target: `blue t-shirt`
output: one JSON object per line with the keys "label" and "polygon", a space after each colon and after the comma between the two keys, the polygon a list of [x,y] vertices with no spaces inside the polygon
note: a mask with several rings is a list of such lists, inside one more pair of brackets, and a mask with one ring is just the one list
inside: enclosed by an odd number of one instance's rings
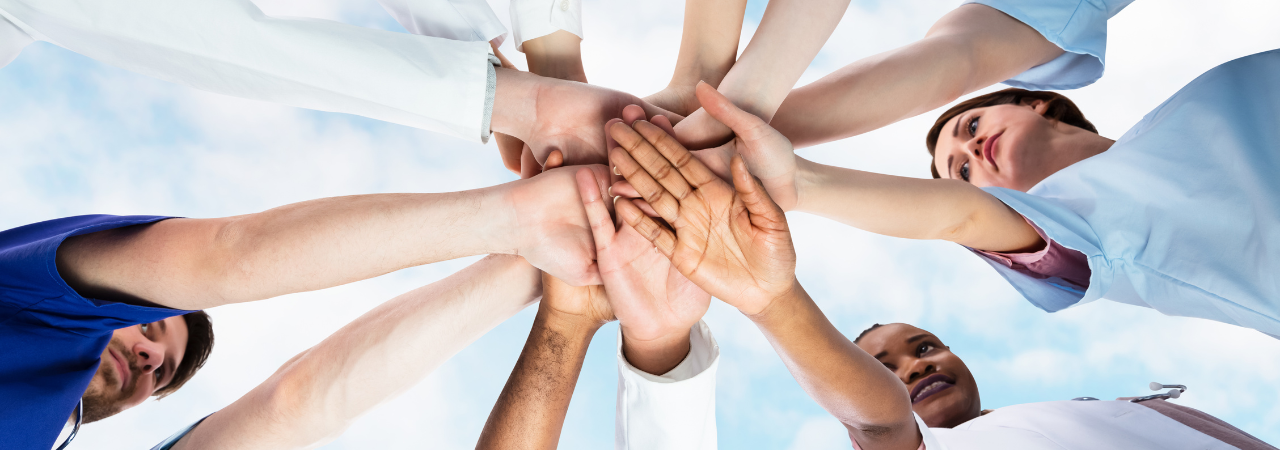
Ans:
{"label": "blue t-shirt", "polygon": [[28,225],[0,232],[0,391],[0,436],[6,449],[49,450],[99,367],[101,354],[109,342],[114,330],[183,314],[189,311],[131,305],[85,298],[69,286],[58,273],[55,258],[59,246],[68,237],[133,225],[152,223],[168,217],[91,215],[57,219]]}

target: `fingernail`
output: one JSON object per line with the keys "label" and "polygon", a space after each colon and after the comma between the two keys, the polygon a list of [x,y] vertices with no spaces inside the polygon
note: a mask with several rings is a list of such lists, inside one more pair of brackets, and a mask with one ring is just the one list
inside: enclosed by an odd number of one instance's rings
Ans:
{"label": "fingernail", "polygon": [[613,166],[613,174],[616,175],[621,175],[617,167],[618,166]]}
{"label": "fingernail", "polygon": [[612,188],[610,185],[607,189],[607,194],[613,197]]}
{"label": "fingernail", "polygon": [[613,204],[615,205],[619,198],[618,196],[613,196],[612,199]]}

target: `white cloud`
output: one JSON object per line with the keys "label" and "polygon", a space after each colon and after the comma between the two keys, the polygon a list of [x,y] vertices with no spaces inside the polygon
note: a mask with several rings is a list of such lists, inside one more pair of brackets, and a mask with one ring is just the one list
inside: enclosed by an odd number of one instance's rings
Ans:
{"label": "white cloud", "polygon": [[[486,186],[510,180],[492,147],[364,119],[295,109],[197,92],[101,65],[39,43],[0,73],[0,133],[6,139],[0,153],[0,228],[81,213],[166,214],[212,217],[250,212],[317,197],[374,192],[441,192]],[[974,369],[988,407],[1089,395],[1102,398],[1143,394],[1148,381],[1184,383],[1192,389],[1178,402],[1205,410],[1272,442],[1280,441],[1280,413],[1268,388],[1280,382],[1280,342],[1251,331],[1195,319],[1169,318],[1149,310],[1101,302],[1050,315],[1032,308],[979,259],[952,244],[896,240],[861,232],[818,217],[791,215],[800,260],[798,275],[833,322],[849,336],[876,322],[908,321],[939,333]],[[238,398],[289,358],[381,301],[462,268],[467,261],[450,261],[331,289],[213,310],[220,346],[205,370],[182,392],[82,430],[79,448],[144,449],[183,425]],[[1273,22],[1280,4],[1239,0],[1215,3],[1183,1],[1136,2],[1112,22],[1106,79],[1070,94],[1107,136],[1117,136],[1184,83],[1221,61],[1280,46]],[[327,448],[470,448],[522,345],[532,316],[528,310],[462,352],[416,388],[376,410]],[[795,383],[756,327],[730,307],[717,302],[707,318],[723,348],[718,400],[720,441],[725,448],[848,448],[847,435]],[[593,82],[643,95],[662,88],[670,78],[681,29],[682,1],[661,0],[649,2],[585,2],[585,66]],[[918,39],[955,1],[915,0],[908,2],[855,2],[801,83],[809,82],[852,61]],[[929,113],[868,134],[802,151],[805,156],[824,163],[907,176],[928,177],[920,137],[934,119]],[[614,373],[612,328],[606,327],[592,346],[562,440],[563,448],[608,448],[612,439]],[[316,17],[393,29],[377,2],[260,0],[256,3],[270,14]],[[503,49],[520,65],[523,59],[508,42]],[[493,2],[499,17],[507,20],[506,2]]]}

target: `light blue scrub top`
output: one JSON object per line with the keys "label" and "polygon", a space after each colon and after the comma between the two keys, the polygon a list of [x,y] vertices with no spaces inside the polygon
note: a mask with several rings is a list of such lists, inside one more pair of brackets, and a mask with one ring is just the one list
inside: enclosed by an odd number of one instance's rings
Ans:
{"label": "light blue scrub top", "polygon": [[1104,69],[1107,31],[1107,21],[1129,5],[1134,0],[975,0],[966,2],[986,5],[1002,12],[1033,28],[1051,42],[1063,49],[1066,53],[1049,62],[1028,70],[1004,83],[1011,86],[1031,90],[1057,90],[1074,89],[1086,86],[1101,78]]}
{"label": "light blue scrub top", "polygon": [[1107,151],[1058,171],[1025,193],[1003,188],[983,188],[1043,229],[1052,240],[1086,255],[1091,272],[1088,289],[1084,292],[1021,274],[992,261],[992,266],[1034,305],[1051,312],[1100,298],[1149,307],[1169,315],[1204,318],[1251,328],[1280,337],[1280,50],[1273,50],[1227,62],[1198,77],[1141,120]]}

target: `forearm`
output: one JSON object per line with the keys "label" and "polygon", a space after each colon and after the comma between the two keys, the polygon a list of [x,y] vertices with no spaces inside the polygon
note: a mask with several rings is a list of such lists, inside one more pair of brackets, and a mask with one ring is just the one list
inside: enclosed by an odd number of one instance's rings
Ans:
{"label": "forearm", "polygon": [[437,194],[381,194],[329,198],[297,203],[254,214],[220,219],[171,219],[142,228],[131,228],[87,235],[68,240],[59,251],[59,262],[70,280],[90,291],[116,292],[180,309],[202,309],[219,305],[264,299],[286,294],[321,289],[373,277],[404,268],[471,255],[515,252],[515,219],[506,193],[515,183],[465,192]]}
{"label": "forearm", "polygon": [[1032,247],[1041,242],[1039,235],[1021,216],[993,196],[970,184],[957,180],[929,180],[880,174],[818,164],[797,157],[797,172],[798,210],[825,217],[869,232],[901,238],[927,240],[936,239],[945,240],[984,250],[997,251],[1013,251]]}
{"label": "forearm", "polygon": [[856,135],[938,108],[966,94],[1007,79],[1035,66],[1049,61],[1061,54],[1062,50],[1045,39],[1035,30],[1000,12],[984,5],[968,4],[956,9],[939,20],[924,39],[900,48],[859,60],[806,86],[791,91],[769,124],[789,138],[797,149]]}
{"label": "forearm", "polygon": [[717,89],[742,109],[769,121],[839,22],[848,6],[849,0],[776,0],[769,2],[762,20],[751,41]]}
{"label": "forearm", "polygon": [[581,49],[581,38],[567,31],[559,30],[550,34],[523,42],[523,47],[530,72],[541,76],[586,83],[587,80],[582,62]]}
{"label": "forearm", "polygon": [[735,63],[747,1],[743,0],[687,0],[685,5],[683,29],[677,63],[670,85],[691,88],[700,81],[706,82],[714,87],[719,85]]}
{"label": "forearm", "polygon": [[337,437],[358,417],[379,404],[411,388],[457,352],[537,299],[540,294],[539,272],[517,256],[492,255],[436,283],[411,291],[380,305],[281,367],[271,378],[202,424],[187,440],[197,448],[271,449],[313,447]]}
{"label": "forearm", "polygon": [[590,341],[599,328],[599,324],[586,324],[557,316],[545,307],[540,307],[526,344],[485,425],[477,444],[476,449],[556,449],[563,424]]}
{"label": "forearm", "polygon": [[690,327],[683,327],[675,328],[658,336],[647,339],[638,339],[634,337],[639,333],[628,333],[626,324],[622,324],[622,352],[627,361],[636,368],[647,373],[655,375],[661,375],[670,371],[678,365],[688,356],[691,347],[690,338]]}
{"label": "forearm", "polygon": [[879,448],[917,448],[919,441],[909,396],[903,384],[877,360],[859,348],[833,326],[798,283],[789,293],[773,301],[767,308],[750,318],[762,331],[802,388],[821,406],[848,427],[852,436],[866,449]]}

